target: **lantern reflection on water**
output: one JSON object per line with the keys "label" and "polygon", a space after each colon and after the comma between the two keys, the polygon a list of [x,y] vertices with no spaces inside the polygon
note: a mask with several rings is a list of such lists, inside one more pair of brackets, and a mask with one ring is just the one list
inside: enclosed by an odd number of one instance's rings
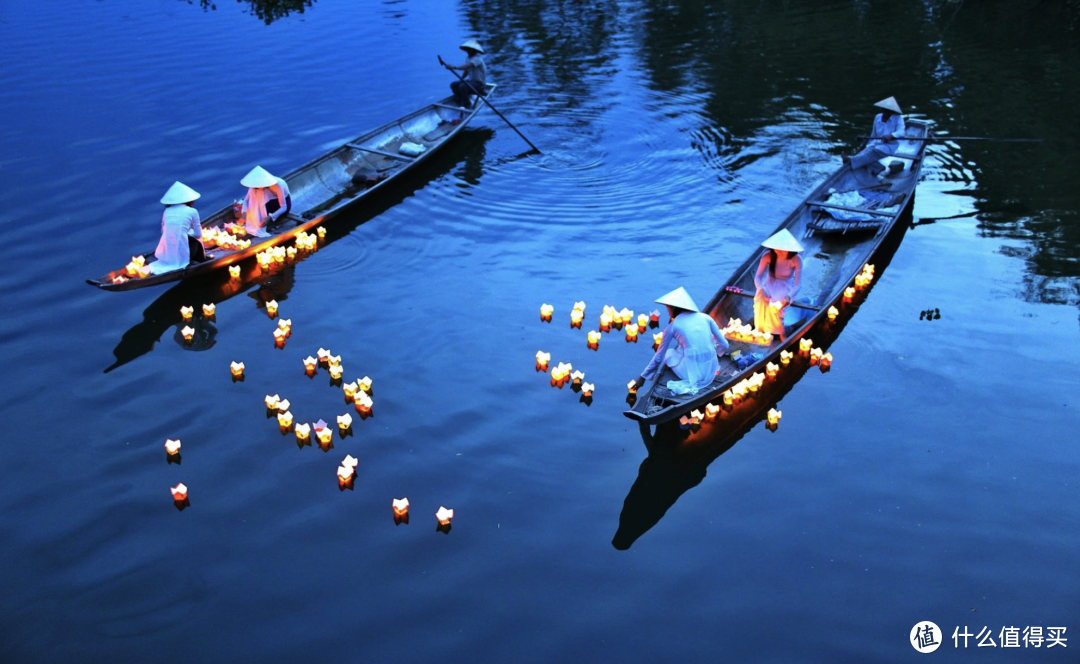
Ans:
{"label": "lantern reflection on water", "polygon": [[186,500],[188,496],[188,487],[182,483],[178,483],[175,487],[171,487],[170,491],[174,500],[180,502]]}
{"label": "lantern reflection on water", "polygon": [[436,513],[436,517],[440,525],[448,525],[454,516],[454,510],[441,506]]}
{"label": "lantern reflection on water", "polygon": [[164,446],[168,455],[172,456],[178,454],[181,448],[181,441],[179,440],[167,439]]}

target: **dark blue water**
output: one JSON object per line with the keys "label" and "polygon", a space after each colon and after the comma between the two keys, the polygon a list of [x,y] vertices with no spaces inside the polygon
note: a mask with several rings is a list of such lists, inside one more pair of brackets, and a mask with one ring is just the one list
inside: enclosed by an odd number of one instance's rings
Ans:
{"label": "dark blue water", "polygon": [[[953,648],[953,627],[1064,626],[1078,631],[1077,533],[1080,256],[1074,111],[1080,80],[1074,16],[1066,6],[971,7],[957,3],[734,3],[353,2],[322,0],[266,23],[260,3],[62,2],[0,6],[0,176],[5,185],[0,218],[0,345],[5,366],[0,454],[0,659],[7,661],[905,661],[920,656],[906,643],[915,622],[932,619],[947,633],[938,660],[1072,661],[1071,649]],[[681,284],[704,302],[869,126],[874,101],[890,94],[949,134],[1042,137],[1045,144],[944,143],[931,147],[909,229],[870,295],[832,346],[833,371],[808,373],[783,396],[779,431],[711,425],[687,438],[667,435],[650,456],[624,410],[625,385],[650,359],[650,346],[606,336],[595,354],[567,323],[572,303],[584,299],[592,328],[604,304],[649,312],[654,298]],[[487,110],[424,169],[371,204],[335,219],[327,246],[280,274],[227,294],[219,281],[122,293],[100,292],[84,284],[158,241],[161,193],[177,178],[200,191],[203,216],[245,193],[238,181],[255,163],[282,173],[371,128],[446,95],[449,79],[435,55],[460,61],[457,43],[473,36],[485,43],[500,107],[544,152],[538,156]],[[301,423],[354,412],[323,371],[306,378],[301,360],[322,346],[342,355],[346,378],[373,377],[375,412],[326,452],[282,435],[261,402],[266,393],[286,396]],[[597,390],[590,406],[533,370],[539,349],[584,371]],[[217,316],[191,348],[179,343],[180,305],[218,301]],[[276,297],[294,336],[278,351],[262,302]],[[335,469],[347,453],[360,459],[354,490],[339,491]],[[413,506],[409,525],[394,525],[390,500],[407,495]],[[167,490],[180,481],[190,487],[190,506],[178,513]],[[182,463],[166,463],[165,438],[182,439]],[[456,510],[450,533],[435,531],[439,506]],[[246,362],[246,381],[231,382],[229,362]],[[538,321],[543,302],[557,307],[553,324]],[[940,309],[941,320],[919,320],[926,307]]]}

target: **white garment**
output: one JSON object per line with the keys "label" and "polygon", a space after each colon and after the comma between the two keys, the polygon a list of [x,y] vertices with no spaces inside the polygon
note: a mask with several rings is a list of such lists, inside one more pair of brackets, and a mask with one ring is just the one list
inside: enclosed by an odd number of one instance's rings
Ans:
{"label": "white garment", "polygon": [[474,89],[481,90],[485,90],[487,75],[485,62],[480,54],[474,54],[467,58],[466,63],[472,66],[468,68],[465,76],[465,80],[470,83],[474,83]]}
{"label": "white garment", "polygon": [[696,393],[713,381],[719,369],[718,356],[727,351],[728,344],[715,321],[706,313],[686,312],[679,315],[664,329],[662,343],[642,375],[647,381],[653,379],[666,366],[670,367],[681,380],[668,382],[667,387],[675,394]]}
{"label": "white garment", "polygon": [[177,204],[166,207],[162,217],[162,236],[155,251],[156,261],[150,264],[152,273],[159,274],[173,270],[186,268],[190,260],[189,235],[201,240],[202,234],[199,214],[195,209],[185,204]]}
{"label": "white garment", "polygon": [[[871,136],[876,137],[892,136],[898,139],[906,136],[906,127],[902,115],[893,113],[887,122],[882,120],[883,114],[875,115]],[[896,152],[899,142],[895,140],[887,142],[882,138],[873,138],[867,142],[866,148],[876,148],[890,156]]]}
{"label": "white garment", "polygon": [[[279,216],[285,213],[286,205],[286,198],[291,194],[286,182],[280,178],[276,178],[276,184],[266,188],[249,188],[243,204],[242,211],[245,221],[245,226],[248,234],[256,236],[267,236],[268,234],[264,229],[268,217],[272,220],[276,220]],[[270,196],[276,196],[280,207],[273,215],[266,212],[265,202],[270,200]]]}

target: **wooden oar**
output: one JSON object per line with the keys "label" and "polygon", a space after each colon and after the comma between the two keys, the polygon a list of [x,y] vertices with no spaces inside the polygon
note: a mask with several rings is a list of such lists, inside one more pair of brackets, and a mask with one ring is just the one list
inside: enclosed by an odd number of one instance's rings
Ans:
{"label": "wooden oar", "polygon": [[[914,137],[906,137],[895,140],[914,141],[937,141],[941,142],[958,140],[979,141],[1012,142],[1042,142],[1046,139],[1036,138],[1006,138],[963,136],[953,136],[944,135],[940,136]],[[857,138],[865,140],[883,139],[892,138],[897,138],[890,135],[881,137],[867,136],[860,136]]]}
{"label": "wooden oar", "polygon": [[[537,153],[542,154],[542,152],[512,123],[482,95],[476,94],[493,111],[502,119]],[[449,68],[448,66],[440,56],[437,56],[440,64],[449,69],[461,83],[466,83],[463,77],[454,70]]]}

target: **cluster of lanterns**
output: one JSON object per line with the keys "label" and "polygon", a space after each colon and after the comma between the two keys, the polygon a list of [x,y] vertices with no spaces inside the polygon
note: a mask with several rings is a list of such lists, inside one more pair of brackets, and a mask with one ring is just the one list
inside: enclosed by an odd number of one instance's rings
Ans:
{"label": "cluster of lanterns", "polygon": [[858,288],[862,288],[868,285],[872,282],[875,268],[873,264],[864,264],[864,265],[861,271],[855,278],[855,286]]}
{"label": "cluster of lanterns", "polygon": [[725,327],[720,330],[726,339],[761,345],[767,345],[771,344],[773,338],[772,334],[755,329],[749,324],[744,324],[740,318],[732,318]]}
{"label": "cluster of lanterns", "polygon": [[122,283],[129,278],[145,278],[151,274],[151,270],[150,266],[146,265],[144,256],[140,255],[138,256],[133,256],[131,261],[126,265],[124,271],[127,277],[119,276],[114,278],[112,283]]}
{"label": "cluster of lanterns", "polygon": [[246,231],[243,225],[226,225],[224,230],[214,227],[207,228],[203,229],[203,234],[202,239],[204,246],[208,248],[216,246],[228,250],[242,250],[251,247],[251,239],[242,239],[238,236],[246,235]]}
{"label": "cluster of lanterns", "polygon": [[265,250],[256,254],[256,259],[261,268],[265,269],[273,267],[279,267],[296,258],[298,251],[296,247],[286,247],[278,245]]}
{"label": "cluster of lanterns", "polygon": [[[296,236],[295,241],[295,246],[298,251],[316,251],[319,236],[314,234],[309,234],[304,231],[300,231]],[[323,230],[323,235],[325,235],[325,230]]]}

